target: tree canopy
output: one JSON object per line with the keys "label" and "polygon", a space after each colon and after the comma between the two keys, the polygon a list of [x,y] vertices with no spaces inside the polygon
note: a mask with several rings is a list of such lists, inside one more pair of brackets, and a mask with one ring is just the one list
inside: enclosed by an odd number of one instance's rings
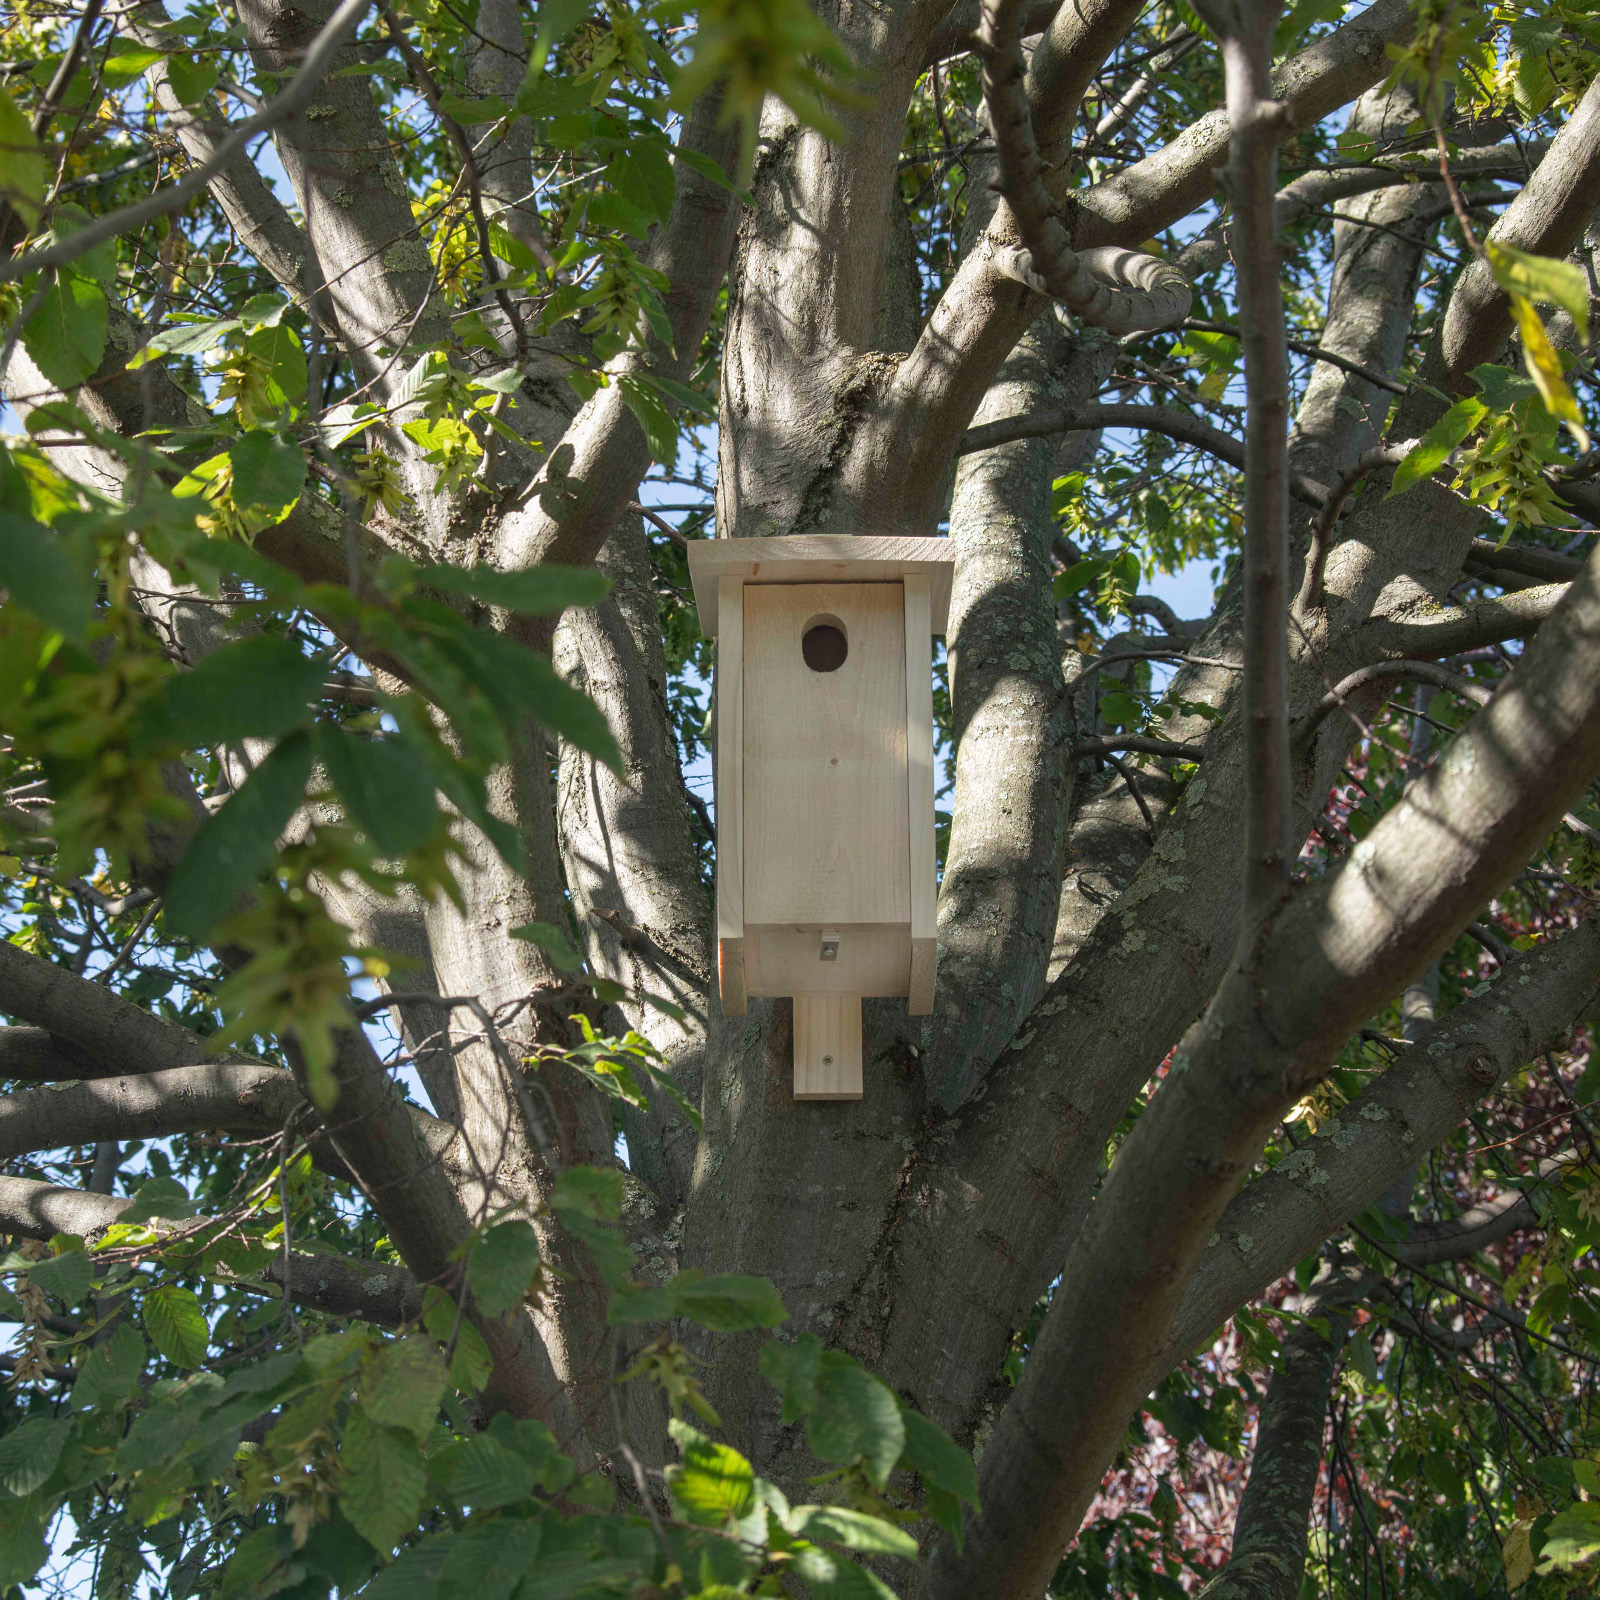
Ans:
{"label": "tree canopy", "polygon": [[[1532,1597],[1590,1592],[1600,1567],[1600,1181],[1592,1020],[1600,1009],[1600,498],[1592,420],[1600,290],[1600,12],[1585,0],[1295,0],[706,0],[15,0],[0,13],[0,1080],[0,1318],[15,1326],[0,1409],[0,1594],[259,1597],[880,1596]],[[795,1104],[789,1001],[721,1015],[713,892],[715,654],[698,629],[686,556],[695,539],[814,534],[946,536],[957,576],[933,693],[941,768],[938,996],[930,1018],[869,1000],[860,1103]],[[1154,590],[1204,567],[1214,594],[1189,618]]]}

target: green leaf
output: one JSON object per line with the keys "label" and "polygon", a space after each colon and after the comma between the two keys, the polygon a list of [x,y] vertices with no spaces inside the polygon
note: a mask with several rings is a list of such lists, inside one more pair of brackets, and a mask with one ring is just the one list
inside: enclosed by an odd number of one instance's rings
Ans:
{"label": "green leaf", "polygon": [[794,1558],[794,1570],[805,1582],[815,1600],[894,1600],[893,1592],[876,1576],[836,1553],[814,1547],[798,1552]]}
{"label": "green leaf", "polygon": [[1580,343],[1588,344],[1589,284],[1584,270],[1575,263],[1528,253],[1490,237],[1485,241],[1485,249],[1495,281],[1508,295],[1558,307],[1570,313],[1578,327]]}
{"label": "green leaf", "polygon": [[669,1287],[642,1283],[627,1283],[614,1290],[608,1303],[607,1326],[666,1321],[675,1313],[673,1299]]}
{"label": "green leaf", "polygon": [[1548,412],[1566,425],[1573,434],[1580,450],[1588,451],[1589,438],[1578,402],[1566,379],[1561,360],[1532,302],[1519,296],[1512,295],[1512,308],[1522,341],[1525,365]]}
{"label": "green leaf", "polygon": [[70,1395],[74,1409],[82,1410],[112,1407],[135,1394],[148,1356],[144,1340],[130,1322],[123,1322],[110,1340],[92,1351],[80,1364],[78,1378]]}
{"label": "green leaf", "polygon": [[1086,560],[1077,563],[1057,575],[1052,583],[1053,594],[1056,599],[1068,598],[1096,584],[1106,567],[1106,563],[1098,560]]}
{"label": "green leaf", "polygon": [[544,1528],[538,1520],[499,1518],[487,1524],[458,1534],[440,1572],[436,1594],[469,1597],[473,1600],[507,1600],[528,1573],[538,1555]]}
{"label": "green leaf", "polygon": [[515,728],[529,715],[573,745],[621,773],[624,766],[621,753],[601,711],[592,701],[560,679],[550,661],[507,637],[463,626],[438,639],[439,647],[449,654],[494,707],[503,722]]}
{"label": "green leaf", "polygon": [[469,1319],[459,1315],[456,1300],[436,1286],[430,1285],[424,1292],[424,1325],[431,1336],[442,1345],[454,1339],[454,1350],[450,1360],[450,1381],[455,1388],[467,1394],[476,1394],[484,1385],[492,1368],[492,1360],[482,1337]]}
{"label": "green leaf", "polygon": [[614,1222],[619,1219],[625,1195],[623,1174],[618,1169],[577,1166],[568,1169],[558,1178],[551,1194],[550,1205],[565,1216],[577,1214],[602,1222]]}
{"label": "green leaf", "polygon": [[28,120],[18,109],[6,91],[0,87],[0,198],[14,205],[27,228],[32,228],[38,220],[43,197],[46,174],[45,160]]}
{"label": "green leaf", "polygon": [[81,1300],[89,1291],[94,1277],[94,1267],[88,1255],[81,1250],[68,1250],[60,1254],[46,1257],[28,1266],[28,1277],[34,1285],[65,1303],[74,1303]]}
{"label": "green leaf", "polygon": [[535,921],[520,925],[510,930],[511,937],[526,941],[545,951],[556,967],[566,971],[574,971],[582,966],[583,959],[567,934],[552,924]]}
{"label": "green leaf", "polygon": [[200,354],[216,345],[228,334],[241,326],[240,319],[231,317],[218,319],[205,318],[177,320],[176,325],[154,335],[129,361],[128,366],[132,370],[163,355],[190,356]]}
{"label": "green leaf", "polygon": [[87,630],[93,609],[93,588],[55,535],[31,519],[0,510],[0,580],[11,600],[32,612],[44,622],[71,639],[81,640]]}
{"label": "green leaf", "polygon": [[1363,1328],[1353,1336],[1347,1348],[1350,1363],[1369,1384],[1377,1384],[1379,1376],[1378,1367],[1368,1330]]}
{"label": "green leaf", "polygon": [[457,1439],[429,1459],[426,1471],[460,1505],[477,1509],[491,1509],[525,1500],[533,1491],[536,1471],[518,1454],[487,1434]]}
{"label": "green leaf", "polygon": [[1110,725],[1116,727],[1138,726],[1144,719],[1143,708],[1138,700],[1123,691],[1114,691],[1104,695],[1100,702],[1100,713],[1103,720]]}
{"label": "green leaf", "polygon": [[124,88],[164,57],[164,51],[123,38],[113,40],[101,68],[103,82],[112,89]]}
{"label": "green leaf", "polygon": [[406,1433],[374,1423],[363,1410],[354,1411],[340,1447],[340,1507],[350,1524],[382,1555],[387,1555],[414,1526],[419,1515],[427,1479],[416,1443]]}
{"label": "green leaf", "polygon": [[1600,1547],[1600,1504],[1590,1502],[1568,1508],[1553,1518],[1545,1530],[1543,1542],[1538,1549],[1540,1574],[1568,1570],[1589,1559]]}
{"label": "green leaf", "polygon": [[906,1431],[898,1400],[891,1389],[862,1369],[853,1359],[838,1351],[826,1350],[821,1353],[816,1382],[816,1401],[807,1419],[807,1436],[813,1452],[822,1459],[848,1464],[860,1461],[871,1483],[884,1489],[905,1448]]}
{"label": "green leaf", "polygon": [[279,322],[259,328],[247,336],[244,343],[246,351],[264,360],[269,368],[271,383],[281,403],[300,404],[305,396],[307,373],[306,360],[298,336],[293,329]]}
{"label": "green leaf", "polygon": [[431,1535],[403,1552],[389,1565],[381,1568],[360,1592],[361,1600],[437,1600],[439,1577],[460,1534],[453,1533]]}
{"label": "green leaf", "polygon": [[386,857],[401,858],[425,844],[437,830],[440,814],[432,777],[425,762],[405,738],[392,737],[368,739],[324,723],[316,729],[316,752],[347,806],[351,817]]}
{"label": "green leaf", "polygon": [[93,375],[100,363],[106,340],[109,316],[107,298],[98,284],[63,267],[22,330],[22,343],[41,373],[56,387],[69,390]]}
{"label": "green leaf", "polygon": [[554,565],[542,566],[504,573],[484,564],[469,569],[449,566],[422,567],[417,571],[417,583],[445,592],[470,597],[515,613],[530,615],[553,614],[573,606],[586,607],[598,604],[610,590],[610,582],[594,569]]}
{"label": "green leaf", "polygon": [[971,1456],[954,1442],[947,1433],[920,1413],[908,1407],[902,1407],[902,1418],[905,1430],[904,1464],[919,1473],[925,1486],[939,1489],[977,1508],[979,1476]]}
{"label": "green leaf", "polygon": [[173,931],[203,942],[216,922],[231,909],[237,897],[273,864],[278,840],[302,798],[312,770],[312,740],[299,731],[278,745],[263,763],[196,833],[169,884],[164,909],[166,925]]}
{"label": "green leaf", "polygon": [[143,1320],[146,1331],[159,1352],[175,1365],[195,1370],[203,1365],[210,1338],[210,1330],[199,1300],[192,1291],[177,1285],[162,1284],[148,1291],[143,1298]]}
{"label": "green leaf", "polygon": [[1505,367],[1485,363],[1472,370],[1469,375],[1482,391],[1483,399],[1490,410],[1497,412],[1510,411],[1520,402],[1538,394],[1537,386],[1532,379]]}
{"label": "green leaf", "polygon": [[[103,285],[109,285],[114,281],[117,269],[117,248],[114,238],[92,246],[74,259],[68,270],[80,277],[93,279]],[[93,221],[91,215],[80,206],[68,203],[55,205],[48,237],[51,242],[66,241]]]}
{"label": "green leaf", "polygon": [[541,1268],[542,1258],[536,1233],[529,1223],[520,1219],[511,1219],[492,1226],[473,1249],[468,1262],[468,1281],[479,1308],[490,1317],[498,1316],[520,1303]]}
{"label": "green leaf", "polygon": [[763,1277],[728,1274],[707,1275],[694,1268],[678,1272],[669,1285],[675,1313],[715,1332],[735,1332],[775,1326],[787,1319],[787,1313],[775,1288]]}
{"label": "green leaf", "polygon": [[232,488],[234,500],[241,510],[264,512],[278,522],[282,520],[299,500],[305,482],[306,466],[304,455],[297,445],[266,429],[254,429],[244,434],[228,451],[233,470]]}
{"label": "green leaf", "polygon": [[606,171],[607,180],[622,196],[656,222],[665,222],[673,204],[675,184],[668,144],[660,138],[632,139],[612,157]]}
{"label": "green leaf", "polygon": [[816,1402],[817,1383],[823,1346],[817,1335],[806,1332],[792,1342],[771,1341],[764,1346],[760,1358],[760,1369],[764,1379],[783,1396],[782,1422],[786,1425],[792,1424],[810,1411]]}
{"label": "green leaf", "polygon": [[920,1553],[917,1541],[902,1529],[880,1518],[842,1507],[817,1507],[801,1519],[806,1508],[797,1508],[797,1530],[810,1540],[838,1543],[868,1553],[913,1559]]}
{"label": "green leaf", "polygon": [[168,81],[179,102],[186,107],[198,105],[215,87],[219,78],[218,68],[213,62],[206,60],[196,61],[188,56],[174,55],[167,59],[167,73]]}
{"label": "green leaf", "polygon": [[0,1437],[0,1491],[18,1498],[32,1493],[48,1480],[72,1431],[70,1418],[29,1417]]}
{"label": "green leaf", "polygon": [[720,1527],[748,1516],[755,1507],[755,1474],[749,1461],[731,1447],[715,1442],[675,1417],[667,1425],[682,1454],[681,1464],[668,1470],[667,1483],[673,1499],[687,1520],[705,1526]]}
{"label": "green leaf", "polygon": [[1403,459],[1396,471],[1387,497],[1391,498],[1403,493],[1414,484],[1432,476],[1489,412],[1489,407],[1473,396],[1457,401],[1423,436],[1416,447]]}
{"label": "green leaf", "polygon": [[635,374],[625,374],[616,380],[623,399],[640,424],[655,460],[668,467],[675,461],[678,447],[678,427],[675,419],[661,397],[651,385]]}
{"label": "green leaf", "polygon": [[146,748],[165,743],[189,750],[250,738],[277,739],[310,720],[328,670],[325,662],[305,655],[291,639],[264,635],[233,642],[203,658],[193,669],[172,676],[141,714],[139,728]]}
{"label": "green leaf", "polygon": [[242,1600],[246,1597],[269,1597],[295,1585],[304,1577],[304,1567],[294,1560],[294,1532],[285,1524],[269,1524],[246,1535],[228,1561],[220,1591],[223,1600]]}
{"label": "green leaf", "polygon": [[359,1406],[374,1422],[413,1434],[419,1441],[426,1438],[434,1424],[446,1385],[446,1370],[442,1355],[428,1339],[412,1335],[383,1346],[378,1353],[363,1364],[359,1386]]}

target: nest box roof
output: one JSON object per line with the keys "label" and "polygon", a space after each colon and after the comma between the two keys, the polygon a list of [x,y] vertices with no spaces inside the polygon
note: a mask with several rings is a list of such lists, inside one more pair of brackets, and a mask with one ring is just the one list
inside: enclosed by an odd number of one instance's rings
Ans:
{"label": "nest box roof", "polygon": [[749,584],[895,581],[916,573],[930,578],[932,633],[943,635],[946,629],[955,557],[951,540],[941,537],[883,537],[828,534],[738,539],[691,540],[688,549],[688,560],[701,629],[706,638],[718,635],[719,579],[737,576]]}

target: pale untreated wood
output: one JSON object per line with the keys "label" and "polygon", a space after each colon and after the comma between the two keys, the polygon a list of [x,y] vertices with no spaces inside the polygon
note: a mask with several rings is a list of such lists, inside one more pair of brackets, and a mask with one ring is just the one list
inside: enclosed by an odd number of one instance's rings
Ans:
{"label": "pale untreated wood", "polygon": [[724,1015],[744,1015],[747,1011],[744,941],[744,693],[743,580],[736,576],[724,576],[719,581],[724,631],[717,645],[716,674],[717,717],[716,730],[717,919],[719,988]]}
{"label": "pale untreated wood", "polygon": [[[910,922],[904,599],[900,583],[745,586],[744,591],[744,857],[743,912],[746,925],[812,924],[834,926]],[[834,619],[848,637],[848,656],[835,672],[813,672],[801,657],[801,635],[818,618]]]}
{"label": "pale untreated wood", "polygon": [[775,998],[805,992],[891,997],[907,994],[912,962],[912,945],[906,924],[846,926],[840,928],[839,953],[834,961],[819,960],[822,925],[747,926],[744,950],[747,993]]}
{"label": "pale untreated wood", "polygon": [[827,995],[803,994],[794,998],[794,1099],[799,1100],[858,1100],[863,1092],[861,996],[855,995]]}
{"label": "pale untreated wood", "polygon": [[718,636],[722,579],[735,575],[753,584],[833,582],[894,581],[909,575],[926,576],[930,586],[930,631],[942,635],[946,629],[954,563],[951,542],[943,538],[830,535],[798,535],[766,538],[695,540],[688,544],[688,561],[702,633],[709,638]]}
{"label": "pale untreated wood", "polygon": [[903,581],[909,822],[910,970],[908,989],[908,1014],[929,1015],[933,1010],[937,958],[936,925],[936,867],[934,797],[930,579],[925,574],[908,574]]}

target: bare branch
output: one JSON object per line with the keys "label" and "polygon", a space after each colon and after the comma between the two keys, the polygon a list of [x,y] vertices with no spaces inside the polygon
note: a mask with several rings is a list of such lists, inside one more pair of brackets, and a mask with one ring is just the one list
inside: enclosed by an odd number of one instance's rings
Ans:
{"label": "bare branch", "polygon": [[[204,1041],[190,1030],[156,1017],[98,985],[0,939],[0,1012],[25,1021],[81,1048],[77,1053],[115,1065],[111,1072],[152,1072],[202,1061],[208,1055]],[[231,1051],[223,1059],[245,1059]]]}
{"label": "bare branch", "polygon": [[997,269],[1038,292],[1059,300],[1081,321],[1117,332],[1168,327],[1186,316],[1193,298],[1187,280],[1175,269],[1153,257],[1118,249],[1075,253],[1045,184],[1020,51],[1023,0],[983,0],[977,47],[983,63],[983,91],[999,160],[999,188],[1006,198],[1025,250],[995,253]]}
{"label": "bare branch", "polygon": [[1281,9],[1275,0],[1198,0],[1202,18],[1219,38],[1224,62],[1230,137],[1227,189],[1234,218],[1232,233],[1247,397],[1243,502],[1244,657],[1243,708],[1246,746],[1245,887],[1242,938],[1249,948],[1287,883],[1292,855],[1288,719],[1289,397],[1287,337],[1282,290],[1282,258],[1274,220],[1278,145],[1290,128],[1290,108],[1272,97],[1271,64],[1273,32]]}
{"label": "bare branch", "polygon": [[[1244,470],[1245,443],[1193,415],[1170,407],[1127,403],[1107,403],[1047,409],[1001,419],[969,429],[962,437],[955,453],[958,457],[1015,440],[1103,428],[1126,427],[1155,432],[1211,454],[1236,469]],[[1290,491],[1305,504],[1319,508],[1326,503],[1328,489],[1298,473],[1290,473]]]}
{"label": "bare branch", "polygon": [[1456,672],[1426,661],[1397,661],[1376,664],[1358,669],[1336,684],[1311,711],[1306,726],[1296,730],[1296,741],[1306,742],[1327,716],[1344,705],[1356,693],[1374,684],[1408,682],[1436,687],[1459,695],[1480,707],[1489,703],[1492,693],[1491,687],[1476,682]]}
{"label": "bare branch", "polygon": [[1142,753],[1168,759],[1196,761],[1204,757],[1204,746],[1187,744],[1153,737],[1133,735],[1116,735],[1078,741],[1072,748],[1071,755],[1073,759],[1084,759],[1116,753]]}
{"label": "bare branch", "polygon": [[[1574,249],[1600,202],[1600,81],[1592,84],[1553,141],[1548,154],[1487,236],[1489,241],[1560,257]],[[1430,350],[1419,379],[1440,388],[1460,390],[1468,387],[1467,374],[1480,363],[1494,360],[1512,330],[1510,299],[1495,281],[1487,260],[1476,256],[1457,282],[1442,320],[1439,337]]]}

